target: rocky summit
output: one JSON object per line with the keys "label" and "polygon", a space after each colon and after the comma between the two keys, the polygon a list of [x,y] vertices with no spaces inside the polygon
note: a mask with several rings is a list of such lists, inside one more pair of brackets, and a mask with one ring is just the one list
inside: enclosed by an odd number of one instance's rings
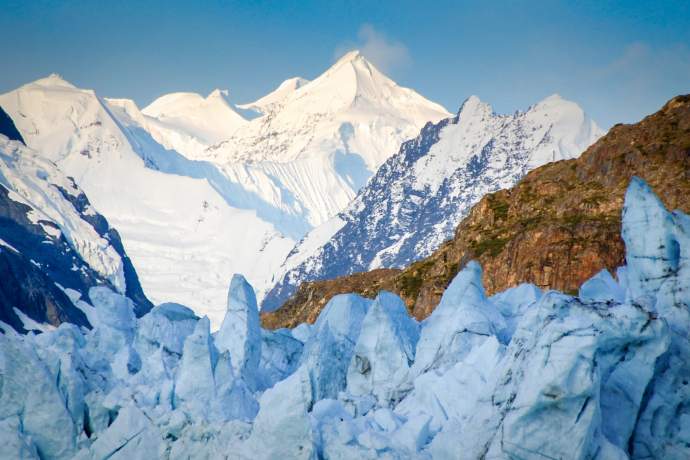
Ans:
{"label": "rocky summit", "polygon": [[262,321],[268,327],[284,327],[312,320],[330,297],[339,293],[352,292],[369,295],[383,287],[403,297],[410,312],[419,319],[427,317],[438,303],[450,281],[469,260],[477,259],[483,267],[483,283],[491,294],[528,282],[544,289],[556,289],[573,294],[585,280],[603,269],[613,270],[623,264],[625,253],[620,228],[625,189],[633,176],[641,177],[651,185],[668,208],[690,211],[690,95],[674,97],[657,112],[632,125],[617,125],[578,158],[547,164],[530,172],[514,187],[487,195],[478,202],[456,229],[454,236],[430,256],[414,263],[402,270],[373,271],[329,280],[303,283],[292,297],[276,312],[263,314]]}

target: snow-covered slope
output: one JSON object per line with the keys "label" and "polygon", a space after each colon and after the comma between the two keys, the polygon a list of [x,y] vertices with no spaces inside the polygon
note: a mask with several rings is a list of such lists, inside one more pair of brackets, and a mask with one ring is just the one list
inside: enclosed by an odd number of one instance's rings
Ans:
{"label": "snow-covered slope", "polygon": [[86,298],[89,288],[96,286],[107,286],[135,301],[135,310],[138,316],[148,312],[152,306],[143,293],[136,273],[122,246],[118,233],[110,227],[106,219],[94,210],[85,194],[50,161],[25,146],[20,140],[14,142],[0,132],[0,320],[19,330],[40,329],[57,326],[64,321],[89,326],[88,311],[90,307],[78,299]]}
{"label": "snow-covered slope", "polygon": [[255,101],[251,103],[237,105],[238,108],[246,110],[252,110],[264,114],[278,111],[289,96],[301,87],[308,83],[310,81],[300,77],[294,77],[284,81],[275,90]]}
{"label": "snow-covered slope", "polygon": [[182,152],[195,152],[222,141],[237,130],[242,128],[246,125],[247,121],[233,109],[228,101],[229,91],[216,89],[205,98],[197,93],[174,93],[162,96],[154,101],[142,111],[146,118],[145,126],[154,138],[168,149],[172,149]]}
{"label": "snow-covered slope", "polygon": [[0,96],[0,104],[13,118],[27,145],[58,165],[61,171],[73,178],[95,206],[121,234],[127,252],[134,262],[146,292],[154,302],[172,301],[183,302],[209,315],[215,327],[219,326],[224,310],[225,287],[232,273],[242,269],[253,282],[262,285],[293,244],[293,240],[284,237],[270,221],[285,221],[271,206],[258,207],[260,200],[228,181],[213,165],[189,161],[178,153],[164,149],[135,121],[141,115],[136,107],[125,104],[109,106],[91,91],[76,88],[55,74]]}
{"label": "snow-covered slope", "polygon": [[[238,129],[228,127],[227,137],[218,142],[209,144],[202,150],[175,143],[173,137],[165,138],[150,128],[152,135],[164,145],[175,145],[179,152],[191,159],[207,160],[219,165],[228,176],[276,207],[290,205],[294,214],[301,215],[311,227],[321,224],[343,209],[383,162],[397,151],[403,141],[416,135],[421,127],[429,121],[437,121],[450,115],[444,108],[427,100],[412,90],[401,87],[380,72],[356,50],[344,56],[323,74],[310,82],[297,77],[285,81],[274,91],[255,102],[238,106],[259,111],[262,115],[249,121]],[[156,114],[159,101],[173,99],[173,95],[165,96],[143,110],[146,115]],[[198,136],[199,146],[205,143]]]}
{"label": "snow-covered slope", "polygon": [[401,267],[428,255],[451,236],[458,223],[478,200],[487,193],[512,186],[530,170],[548,162],[576,157],[603,134],[594,122],[574,103],[553,95],[522,112],[511,115],[496,115],[489,105],[472,96],[465,101],[456,117],[426,126],[417,138],[404,143],[398,153],[386,161],[347,208],[321,228],[317,228],[293,249],[277,276],[277,284],[264,300],[263,308],[269,311],[278,307],[304,281],[333,278],[342,275],[383,267]]}
{"label": "snow-covered slope", "polygon": [[453,280],[433,314],[421,324],[408,315],[400,298],[382,291],[374,301],[353,294],[337,296],[329,302],[314,325],[270,332],[259,329],[256,301],[243,277],[233,277],[227,303],[228,334],[211,335],[208,320],[177,304],[161,305],[137,321],[125,299],[106,288],[91,288],[96,329],[85,332],[67,324],[42,334],[21,336],[4,327],[0,339],[0,441],[7,458],[128,460],[150,458],[314,459],[318,458],[471,459],[538,458],[565,459],[690,458],[690,385],[690,237],[690,217],[679,212],[668,212],[644,182],[634,178],[626,195],[622,233],[627,248],[626,267],[619,268],[616,281],[606,270],[583,284],[577,297],[524,285],[486,298],[479,265],[471,261]]}

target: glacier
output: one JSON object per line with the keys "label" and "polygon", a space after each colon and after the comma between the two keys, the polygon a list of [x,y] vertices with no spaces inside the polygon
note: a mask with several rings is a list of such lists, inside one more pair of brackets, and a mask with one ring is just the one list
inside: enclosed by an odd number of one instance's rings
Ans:
{"label": "glacier", "polygon": [[139,319],[134,315],[132,302],[111,287],[93,287],[87,295],[94,306],[92,330],[66,323],[43,333],[18,334],[7,324],[0,324],[0,437],[6,458],[63,459],[214,458],[285,459],[386,458],[450,459],[557,458],[600,459],[651,458],[684,459],[690,455],[690,217],[678,211],[669,212],[642,179],[632,178],[625,197],[622,234],[627,249],[626,264],[613,275],[601,272],[585,283],[577,297],[524,284],[487,298],[481,283],[481,266],[471,261],[451,283],[437,308],[421,324],[408,315],[399,297],[382,291],[374,301],[350,294],[333,297],[314,324],[269,332],[258,327],[256,299],[244,277],[234,277],[229,288],[226,314],[234,332],[211,333],[209,320],[178,304],[161,304]]}

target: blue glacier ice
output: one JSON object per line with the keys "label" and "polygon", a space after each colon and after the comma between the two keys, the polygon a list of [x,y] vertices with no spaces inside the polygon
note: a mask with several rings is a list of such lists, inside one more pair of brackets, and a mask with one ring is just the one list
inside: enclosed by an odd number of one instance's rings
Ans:
{"label": "blue glacier ice", "polygon": [[253,290],[241,276],[232,278],[226,316],[220,332],[211,334],[209,320],[178,304],[161,304],[137,319],[131,300],[105,286],[90,289],[92,331],[69,323],[39,334],[18,335],[9,325],[0,324],[0,457],[30,459],[176,459],[205,458],[272,459],[520,459],[543,458],[608,459],[690,459],[690,218],[679,211],[669,212],[643,181],[634,178],[626,194],[621,232],[627,249],[626,264],[613,274],[603,270],[582,285],[577,297],[524,284],[488,297],[481,283],[481,266],[471,261],[452,281],[434,312],[420,324],[411,317],[399,297],[383,291],[373,301],[351,293],[332,298],[314,324],[267,332],[260,327]]}

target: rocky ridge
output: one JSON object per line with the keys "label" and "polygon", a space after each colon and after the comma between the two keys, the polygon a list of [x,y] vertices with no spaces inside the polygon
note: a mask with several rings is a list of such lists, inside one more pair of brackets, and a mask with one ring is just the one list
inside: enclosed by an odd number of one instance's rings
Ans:
{"label": "rocky ridge", "polygon": [[653,187],[667,207],[690,212],[690,95],[674,97],[659,111],[635,124],[615,126],[578,158],[547,164],[528,173],[515,187],[487,195],[479,201],[456,229],[455,236],[431,255],[400,271],[394,270],[383,273],[375,271],[323,281],[304,283],[279,311],[262,314],[262,322],[268,327],[281,327],[296,324],[317,316],[325,297],[345,292],[357,292],[367,296],[380,287],[401,295],[412,315],[420,319],[428,316],[459,269],[469,260],[477,259],[484,269],[483,281],[490,294],[527,282],[533,283],[543,289],[556,289],[572,293],[586,280],[602,269],[613,270],[624,262],[624,247],[620,234],[620,216],[626,187],[632,176],[641,177]]}

